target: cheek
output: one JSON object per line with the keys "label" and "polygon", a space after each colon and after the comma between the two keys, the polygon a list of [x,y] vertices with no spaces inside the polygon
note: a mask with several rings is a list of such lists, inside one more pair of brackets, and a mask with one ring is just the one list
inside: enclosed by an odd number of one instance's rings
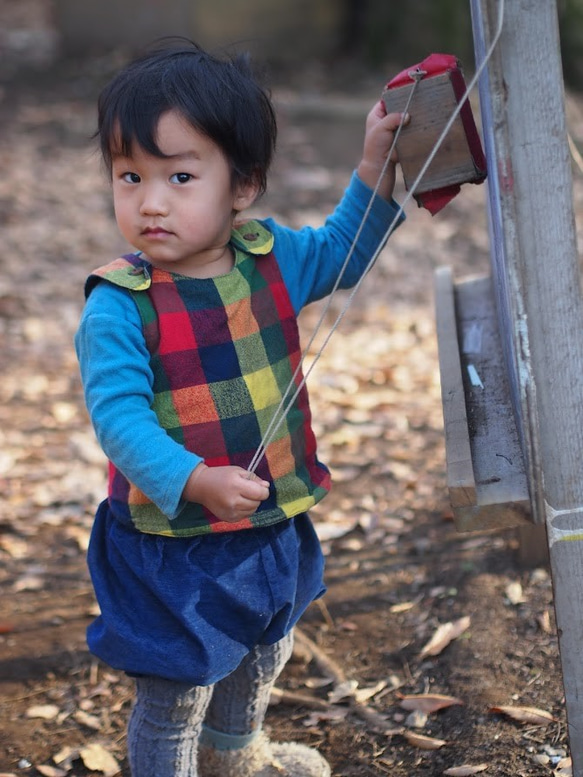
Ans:
{"label": "cheek", "polygon": [[114,211],[117,224],[120,230],[123,233],[127,232],[131,227],[134,220],[133,215],[133,210],[128,202],[126,198],[114,197]]}
{"label": "cheek", "polygon": [[131,207],[131,198],[129,197],[127,192],[120,192],[114,188],[113,193],[113,204],[114,210],[116,214],[121,213],[128,213]]}

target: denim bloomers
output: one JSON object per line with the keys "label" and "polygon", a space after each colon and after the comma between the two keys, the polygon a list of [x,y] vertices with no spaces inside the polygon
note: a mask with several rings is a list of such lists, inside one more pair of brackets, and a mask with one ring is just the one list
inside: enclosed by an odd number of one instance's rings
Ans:
{"label": "denim bloomers", "polygon": [[312,601],[326,592],[323,582],[324,560],[320,544],[309,516],[302,514],[272,526],[185,538],[146,534],[122,524],[111,515],[106,499],[97,511],[88,553],[88,564],[101,614],[89,625],[87,639],[90,651],[111,666],[133,675],[150,675],[195,685],[207,685],[217,682],[233,672],[247,653],[258,644],[274,644],[288,633]]}

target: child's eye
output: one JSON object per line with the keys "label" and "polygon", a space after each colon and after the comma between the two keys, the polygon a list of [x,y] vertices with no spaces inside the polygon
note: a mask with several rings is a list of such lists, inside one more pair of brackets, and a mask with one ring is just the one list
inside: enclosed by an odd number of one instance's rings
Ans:
{"label": "child's eye", "polygon": [[138,174],[131,172],[125,172],[121,177],[125,182],[135,184],[139,183],[142,180]]}
{"label": "child's eye", "polygon": [[176,173],[170,177],[170,182],[173,183],[184,184],[190,181],[194,177],[190,174],[186,173]]}

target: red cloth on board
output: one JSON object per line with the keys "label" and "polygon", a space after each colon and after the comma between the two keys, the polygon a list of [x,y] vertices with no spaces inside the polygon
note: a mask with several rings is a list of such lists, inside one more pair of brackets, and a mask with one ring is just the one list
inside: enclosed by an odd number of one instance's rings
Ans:
{"label": "red cloth on board", "polygon": [[[417,70],[423,71],[422,80],[449,72],[454,93],[458,102],[463,98],[466,88],[459,61],[454,55],[433,53],[421,62],[404,70],[397,75],[386,85],[387,90],[410,85],[413,81],[411,72]],[[487,165],[480,138],[474,120],[469,100],[465,100],[459,113],[466,135],[476,171],[476,177],[470,182],[481,183],[486,177],[486,171]],[[462,186],[455,184],[413,196],[420,206],[429,210],[433,216],[459,193]]]}

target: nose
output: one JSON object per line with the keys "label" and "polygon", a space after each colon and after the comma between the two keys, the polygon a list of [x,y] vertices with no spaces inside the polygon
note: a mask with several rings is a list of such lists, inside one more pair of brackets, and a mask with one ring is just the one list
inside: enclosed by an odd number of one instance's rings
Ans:
{"label": "nose", "polygon": [[163,184],[158,182],[150,182],[140,188],[142,196],[140,206],[140,211],[141,215],[149,216],[156,215],[168,215],[168,208],[167,199],[165,195],[165,188]]}

